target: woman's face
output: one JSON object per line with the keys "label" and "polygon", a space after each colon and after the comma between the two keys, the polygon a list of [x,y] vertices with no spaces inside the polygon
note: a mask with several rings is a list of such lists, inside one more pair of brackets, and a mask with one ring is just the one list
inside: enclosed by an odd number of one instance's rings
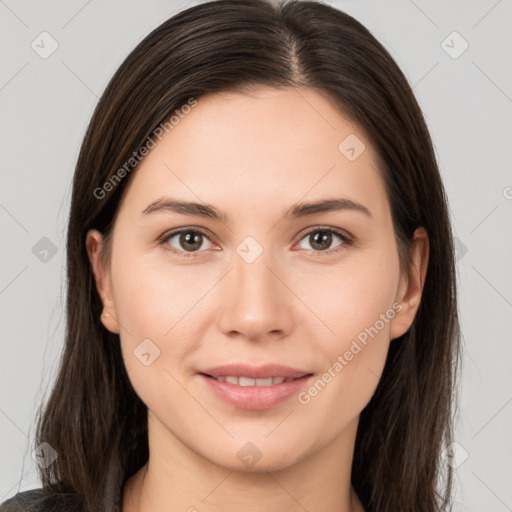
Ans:
{"label": "woman's face", "polygon": [[[255,466],[256,470],[285,468],[336,443],[353,439],[359,416],[377,387],[391,340],[409,329],[419,302],[418,285],[400,274],[390,208],[372,147],[359,128],[347,122],[326,98],[309,89],[263,89],[254,94],[224,93],[204,97],[152,148],[130,178],[114,229],[110,267],[104,268],[97,257],[98,232],[88,233],[88,248],[102,299],[109,316],[101,319],[108,330],[119,332],[124,361],[134,389],[149,409],[150,431],[168,446],[182,446],[218,465],[242,470]],[[287,383],[228,379],[224,384],[202,374],[229,364],[250,367],[217,371],[218,376],[248,376],[265,365],[282,365],[307,377]],[[285,369],[271,369],[259,377],[287,377]],[[307,204],[333,200],[329,207],[304,208]],[[170,201],[190,203],[188,207],[164,206]]]}

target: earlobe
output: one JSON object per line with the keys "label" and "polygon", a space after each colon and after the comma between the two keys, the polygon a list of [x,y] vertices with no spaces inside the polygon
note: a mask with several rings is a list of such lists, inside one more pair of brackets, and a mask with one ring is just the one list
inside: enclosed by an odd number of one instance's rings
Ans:
{"label": "earlobe", "polygon": [[114,333],[119,333],[119,325],[117,321],[117,316],[111,288],[110,277],[107,269],[101,256],[101,245],[103,242],[103,236],[98,230],[89,230],[86,237],[86,246],[92,272],[94,276],[97,290],[103,305],[103,310],[101,314],[101,320],[106,329]]}
{"label": "earlobe", "polygon": [[120,330],[119,329],[119,324],[117,321],[116,316],[115,316],[107,311],[106,307],[105,306],[101,314],[101,320],[106,329],[113,333],[118,334],[119,334]]}
{"label": "earlobe", "polygon": [[397,338],[403,335],[409,329],[413,322],[420,305],[427,272],[429,256],[429,239],[426,231],[422,226],[416,230],[411,244],[410,253],[411,266],[407,277],[402,276],[401,281],[396,299],[402,306],[400,311],[391,322],[391,339]]}

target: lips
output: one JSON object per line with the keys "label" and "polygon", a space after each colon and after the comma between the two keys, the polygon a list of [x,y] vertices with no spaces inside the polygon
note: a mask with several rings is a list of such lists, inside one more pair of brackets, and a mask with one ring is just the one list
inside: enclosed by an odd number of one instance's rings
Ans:
{"label": "lips", "polygon": [[272,364],[256,367],[240,364],[232,364],[201,370],[198,374],[208,390],[224,402],[241,409],[254,410],[262,410],[278,406],[291,398],[307,385],[313,374],[297,369],[285,366]]}

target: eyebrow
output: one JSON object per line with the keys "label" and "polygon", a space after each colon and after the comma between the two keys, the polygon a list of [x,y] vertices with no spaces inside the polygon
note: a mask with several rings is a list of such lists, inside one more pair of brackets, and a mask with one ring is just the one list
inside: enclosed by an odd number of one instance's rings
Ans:
{"label": "eyebrow", "polygon": [[[220,211],[212,205],[179,200],[171,198],[162,197],[154,201],[141,212],[144,215],[149,215],[156,212],[172,212],[184,215],[201,217],[211,219],[225,223],[229,221],[229,216],[224,212]],[[372,215],[368,208],[357,202],[344,198],[336,198],[332,199],[325,199],[314,202],[304,203],[299,203],[289,208],[285,213],[284,219],[296,219],[323,213],[342,211],[355,211],[360,212],[371,218]]]}

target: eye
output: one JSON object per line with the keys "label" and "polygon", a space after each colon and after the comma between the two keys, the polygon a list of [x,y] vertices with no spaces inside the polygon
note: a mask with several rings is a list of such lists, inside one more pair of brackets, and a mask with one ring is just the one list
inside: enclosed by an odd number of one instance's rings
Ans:
{"label": "eye", "polygon": [[[337,229],[318,227],[309,231],[304,235],[301,241],[305,240],[311,245],[313,251],[322,255],[322,253],[329,254],[337,252],[343,248],[343,246],[351,245],[353,242],[352,238],[345,232]],[[333,242],[333,235],[342,241],[333,247],[341,247],[341,249],[332,250],[328,250]]]}
{"label": "eye", "polygon": [[174,231],[163,235],[159,242],[167,247],[173,252],[178,253],[182,256],[187,257],[193,257],[197,256],[196,252],[201,252],[200,249],[204,247],[204,242],[207,241],[212,243],[207,234],[201,230],[194,228],[187,228]]}
{"label": "eye", "polygon": [[[195,257],[200,255],[201,251],[204,247],[205,242],[213,243],[205,232],[197,228],[183,228],[165,234],[159,239],[159,243],[172,252],[184,257]],[[344,231],[332,228],[318,227],[309,231],[302,237],[301,242],[305,240],[310,243],[311,249],[305,248],[311,250],[318,255],[329,254],[335,253],[352,244],[354,240]],[[342,247],[339,249],[329,249],[333,242],[333,235],[341,241],[333,247]]]}

